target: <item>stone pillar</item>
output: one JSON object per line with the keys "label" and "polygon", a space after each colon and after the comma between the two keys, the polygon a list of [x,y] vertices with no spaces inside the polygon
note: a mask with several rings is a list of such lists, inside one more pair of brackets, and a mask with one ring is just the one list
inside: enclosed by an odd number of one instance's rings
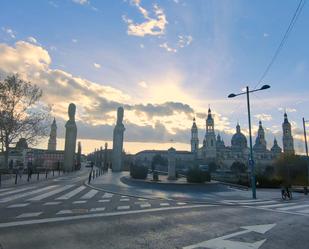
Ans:
{"label": "stone pillar", "polygon": [[168,151],[168,179],[170,180],[174,180],[178,179],[176,177],[176,151],[175,149],[171,147]]}
{"label": "stone pillar", "polygon": [[77,166],[76,170],[77,169],[79,170],[81,167],[81,154],[82,150],[81,146],[81,142],[79,140],[78,145],[78,149],[76,161]]}
{"label": "stone pillar", "polygon": [[66,124],[65,127],[66,128],[65,135],[65,140],[64,161],[64,170],[67,171],[71,171],[74,169],[75,163],[75,153],[76,147],[77,129],[75,121],[75,116],[76,108],[75,104],[71,103],[69,106],[68,111],[69,119]]}
{"label": "stone pillar", "polygon": [[123,149],[123,138],[125,129],[123,123],[122,124],[123,120],[124,111],[123,107],[119,107],[117,111],[117,122],[113,132],[113,146],[112,165],[112,170],[113,172],[117,172],[121,171],[123,158],[122,159]]}

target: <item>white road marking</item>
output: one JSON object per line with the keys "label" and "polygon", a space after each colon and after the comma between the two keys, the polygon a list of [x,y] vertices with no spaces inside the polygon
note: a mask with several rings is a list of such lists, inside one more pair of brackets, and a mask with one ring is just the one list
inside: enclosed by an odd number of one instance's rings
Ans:
{"label": "white road marking", "polygon": [[144,201],[148,199],[142,198],[138,198],[139,201]]}
{"label": "white road marking", "polygon": [[182,202],[177,202],[177,205],[186,205],[188,203]]}
{"label": "white road marking", "polygon": [[13,190],[9,191],[3,193],[2,191],[0,194],[0,196],[9,195],[9,194],[13,194],[21,192],[35,188],[35,186],[30,186],[32,187],[26,187]]}
{"label": "white road marking", "polygon": [[31,195],[39,193],[44,191],[49,190],[53,188],[57,187],[57,185],[54,185],[50,186],[40,189],[35,190],[30,192],[22,193],[21,193],[7,197],[0,200],[0,203],[4,203],[7,202],[21,198]]}
{"label": "white road marking", "polygon": [[110,202],[110,199],[105,199],[101,200],[98,200],[98,202],[103,203]]}
{"label": "white road marking", "polygon": [[302,208],[307,207],[309,207],[309,204],[305,204],[307,205],[296,205],[282,208],[278,208],[277,210],[284,211],[288,211],[289,210]]}
{"label": "white road marking", "polygon": [[296,211],[298,212],[306,214],[309,214],[309,209],[305,209],[305,210]]}
{"label": "white road marking", "polygon": [[129,198],[123,198],[119,200],[122,202],[127,201],[131,201],[130,200]]}
{"label": "white road marking", "polygon": [[86,188],[85,186],[81,186],[71,191],[70,192],[63,195],[55,199],[58,200],[65,200],[69,199],[74,196],[81,192],[82,191]]}
{"label": "white road marking", "polygon": [[16,217],[17,218],[25,218],[36,217],[40,215],[41,214],[43,213],[41,212],[34,212],[30,213],[24,213]]}
{"label": "white road marking", "polygon": [[239,203],[242,205],[254,205],[267,204],[271,204],[278,203],[277,201],[273,201],[269,200],[270,201],[263,201],[251,202],[247,202]]}
{"label": "white road marking", "polygon": [[215,238],[192,245],[184,247],[182,248],[184,249],[205,248],[226,249],[257,249],[261,247],[264,243],[266,239],[259,240],[255,242],[244,242],[240,241],[228,240],[234,237],[252,232],[261,233],[259,234],[264,234],[275,226],[277,224],[264,224],[266,225],[245,226],[240,228],[244,229],[246,230],[244,230]]}
{"label": "white road marking", "polygon": [[98,212],[106,210],[105,209],[105,207],[100,207],[96,208],[92,208],[88,211],[93,212]]}
{"label": "white road marking", "polygon": [[140,207],[143,208],[147,208],[151,207],[151,204],[147,203],[143,204],[140,204]]}
{"label": "white road marking", "polygon": [[60,210],[60,211],[55,214],[58,215],[67,214],[71,214],[74,212],[71,210]]}
{"label": "white road marking", "polygon": [[54,190],[37,196],[29,199],[29,201],[40,201],[54,195],[64,191],[74,186],[75,185],[65,185],[65,186],[58,188]]}
{"label": "white road marking", "polygon": [[7,208],[11,208],[24,207],[29,205],[31,203],[22,203],[18,204],[14,204],[7,207]]}
{"label": "white road marking", "polygon": [[130,206],[119,206],[118,205],[117,210],[126,210],[130,209]]}
{"label": "white road marking", "polygon": [[0,192],[11,190],[13,188],[3,188],[5,189],[0,189]]}
{"label": "white road marking", "polygon": [[95,196],[98,192],[98,190],[95,190],[93,189],[91,190],[87,193],[80,198],[82,199],[89,199]]}
{"label": "white road marking", "polygon": [[3,228],[21,226],[35,224],[51,223],[56,222],[72,220],[87,219],[91,218],[104,217],[118,216],[125,215],[136,214],[140,213],[161,212],[167,210],[171,210],[188,209],[206,207],[213,207],[218,205],[189,205],[187,206],[181,206],[171,207],[161,208],[145,209],[126,211],[118,211],[107,213],[99,213],[87,214],[71,216],[64,217],[46,218],[30,220],[18,221],[2,223],[0,223],[0,228]]}
{"label": "white road marking", "polygon": [[160,206],[170,206],[170,204],[168,203],[160,203]]}
{"label": "white road marking", "polygon": [[58,202],[52,201],[54,202],[47,202],[42,205],[57,205],[61,203],[62,202]]}
{"label": "white road marking", "polygon": [[292,205],[295,205],[295,203],[282,203],[278,204],[268,205],[258,206],[261,208],[273,208],[280,207],[284,207]]}
{"label": "white road marking", "polygon": [[114,194],[109,193],[105,193],[102,197],[103,198],[109,198],[113,197]]}
{"label": "white road marking", "polygon": [[81,201],[74,201],[73,204],[82,204],[88,202],[84,200]]}

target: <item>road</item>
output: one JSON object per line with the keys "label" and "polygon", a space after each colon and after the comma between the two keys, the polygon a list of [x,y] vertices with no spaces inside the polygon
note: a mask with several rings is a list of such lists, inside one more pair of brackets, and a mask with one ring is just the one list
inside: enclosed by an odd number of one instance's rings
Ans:
{"label": "road", "polygon": [[308,249],[309,241],[308,235],[309,227],[309,199],[297,199],[290,202],[285,202],[278,200],[238,200],[224,199],[206,204],[197,204],[161,199],[149,199],[109,193],[88,187],[84,183],[87,178],[87,170],[75,175],[69,175],[41,183],[13,188],[0,189],[0,241],[2,248],[7,249],[28,248],[35,249],[66,248],[64,249],[95,248],[204,248],[231,249],[260,248],[264,249],[283,248]]}

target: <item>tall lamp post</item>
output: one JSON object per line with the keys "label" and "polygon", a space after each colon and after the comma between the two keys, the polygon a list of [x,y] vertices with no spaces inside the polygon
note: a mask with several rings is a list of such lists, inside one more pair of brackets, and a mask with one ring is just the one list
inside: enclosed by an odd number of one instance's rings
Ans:
{"label": "tall lamp post", "polygon": [[253,153],[252,138],[251,127],[251,123],[250,104],[250,100],[249,95],[250,93],[268,89],[271,87],[268,85],[264,85],[259,89],[255,89],[250,91],[248,85],[246,88],[246,92],[244,92],[236,94],[232,93],[229,96],[228,94],[228,98],[232,98],[237,96],[246,94],[247,98],[248,119],[249,129],[249,138],[250,150],[250,154],[249,163],[251,171],[251,178],[252,194],[252,198],[255,199],[256,199],[256,191],[255,172],[254,162]]}
{"label": "tall lamp post", "polygon": [[[308,160],[308,147],[307,142],[306,127],[306,123],[309,123],[309,120],[305,120],[305,118],[301,119],[303,120],[304,138],[305,144],[305,149],[307,158]],[[307,163],[308,164],[307,167],[307,185],[309,185],[309,164]],[[307,191],[306,192],[307,194]]]}

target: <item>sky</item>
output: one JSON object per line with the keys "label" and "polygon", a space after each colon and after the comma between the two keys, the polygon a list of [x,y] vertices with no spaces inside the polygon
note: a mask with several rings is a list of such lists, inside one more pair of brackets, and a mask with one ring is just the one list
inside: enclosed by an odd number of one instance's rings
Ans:
{"label": "sky", "polygon": [[[52,106],[52,115],[56,117],[58,128],[58,149],[63,149],[64,125],[68,118],[67,111],[69,102],[77,105],[76,119],[78,130],[78,140],[82,141],[83,152],[88,153],[108,142],[111,148],[112,133],[116,120],[116,108],[124,106],[125,143],[124,148],[127,152],[134,153],[144,149],[167,149],[172,146],[180,150],[189,150],[192,120],[196,118],[201,144],[205,133],[205,118],[209,106],[214,116],[216,133],[220,133],[228,146],[238,121],[244,134],[248,135],[248,121],[245,95],[228,100],[229,93],[239,93],[247,86],[254,90],[280,42],[300,0],[281,1],[273,0],[252,1],[240,0],[112,0],[45,0],[39,1],[5,0],[0,2],[0,74],[2,78],[9,74],[16,73],[42,88],[43,92],[42,102]],[[302,117],[309,119],[309,69],[309,3],[304,7],[280,54],[261,84],[269,84],[271,88],[251,95],[253,134],[256,135],[259,119],[265,129],[268,148],[272,147],[274,136],[282,148],[282,130],[283,114],[285,110],[292,125],[296,152],[304,153]],[[47,147],[47,137],[36,146],[43,148]]]}

